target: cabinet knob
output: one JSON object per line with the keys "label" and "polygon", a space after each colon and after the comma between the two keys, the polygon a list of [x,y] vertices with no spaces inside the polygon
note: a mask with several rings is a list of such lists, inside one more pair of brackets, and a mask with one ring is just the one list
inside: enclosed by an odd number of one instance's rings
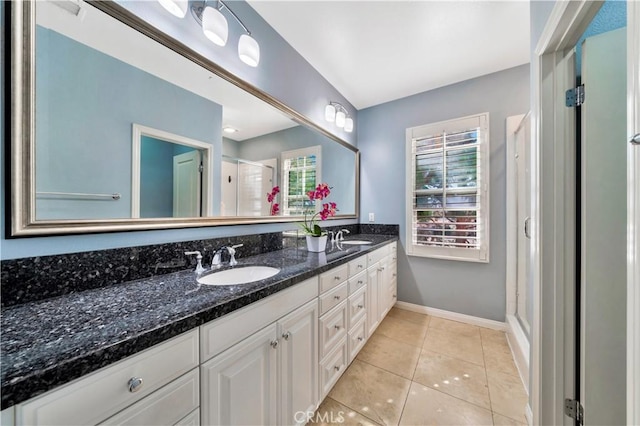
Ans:
{"label": "cabinet knob", "polygon": [[279,343],[280,342],[276,339],[277,340],[272,341],[270,344],[272,348],[276,349],[278,347]]}
{"label": "cabinet knob", "polygon": [[142,388],[143,384],[143,379],[138,377],[131,377],[128,382],[129,392],[134,393],[138,391]]}
{"label": "cabinet knob", "polygon": [[363,268],[363,265],[362,264],[358,264],[357,267],[359,268]]}
{"label": "cabinet knob", "polygon": [[283,334],[282,337],[286,340],[288,340],[290,338],[291,334],[290,332],[287,332]]}
{"label": "cabinet knob", "polygon": [[357,337],[358,341],[363,341],[364,340],[363,337],[358,337],[358,339]]}
{"label": "cabinet knob", "polygon": [[358,283],[359,284],[363,284],[363,281],[362,280],[358,280],[357,284]]}
{"label": "cabinet knob", "polygon": [[339,300],[340,300],[340,296],[339,295],[335,295],[334,298],[334,299]]}
{"label": "cabinet knob", "polygon": [[360,309],[363,309],[365,307],[361,304],[360,304],[356,306]]}
{"label": "cabinet knob", "polygon": [[393,294],[393,298],[397,298],[397,295],[395,294]]}
{"label": "cabinet knob", "polygon": [[341,367],[339,366],[334,366],[334,368],[336,371],[340,371]]}
{"label": "cabinet knob", "polygon": [[334,276],[334,280],[340,280],[341,279],[340,276]]}
{"label": "cabinet knob", "polygon": [[395,276],[398,274],[394,273],[392,275],[393,277],[397,277]]}
{"label": "cabinet knob", "polygon": [[338,325],[336,325],[334,326],[336,330],[339,330],[340,328],[340,326]]}

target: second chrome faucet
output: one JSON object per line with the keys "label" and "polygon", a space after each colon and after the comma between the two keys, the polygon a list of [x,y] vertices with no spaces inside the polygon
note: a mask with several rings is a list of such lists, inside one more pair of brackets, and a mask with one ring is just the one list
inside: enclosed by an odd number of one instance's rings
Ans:
{"label": "second chrome faucet", "polygon": [[222,258],[221,256],[223,251],[226,250],[230,257],[229,266],[233,266],[237,265],[237,260],[235,259],[236,249],[243,246],[243,244],[238,244],[231,246],[224,246],[214,251],[214,253],[211,265],[211,269],[219,269],[222,265]]}

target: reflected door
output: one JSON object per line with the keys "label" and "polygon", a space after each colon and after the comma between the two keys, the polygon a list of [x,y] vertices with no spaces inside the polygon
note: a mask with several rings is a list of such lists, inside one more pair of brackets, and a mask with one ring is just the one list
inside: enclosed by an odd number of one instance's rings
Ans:
{"label": "reflected door", "polygon": [[197,149],[183,154],[177,155],[173,157],[173,217],[199,217],[201,210],[201,162],[200,153]]}
{"label": "reflected door", "polygon": [[531,290],[527,287],[530,261],[529,217],[531,196],[529,191],[530,183],[529,155],[530,143],[530,116],[526,115],[515,136],[515,167],[517,184],[516,193],[517,225],[517,256],[516,277],[517,281],[516,292],[516,316],[526,333],[530,336],[530,311],[529,307]]}

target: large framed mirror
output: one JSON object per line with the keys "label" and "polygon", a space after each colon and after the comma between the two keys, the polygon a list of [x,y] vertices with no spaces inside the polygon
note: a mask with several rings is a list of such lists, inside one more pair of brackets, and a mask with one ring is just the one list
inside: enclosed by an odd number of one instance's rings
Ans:
{"label": "large framed mirror", "polygon": [[46,235],[296,221],[316,207],[306,199],[306,192],[322,181],[332,186],[331,201],[338,203],[338,218],[357,218],[359,213],[359,150],[263,92],[233,76],[208,59],[161,32],[118,3],[109,1],[87,2],[24,1],[11,3],[12,118],[11,165],[11,237]]}

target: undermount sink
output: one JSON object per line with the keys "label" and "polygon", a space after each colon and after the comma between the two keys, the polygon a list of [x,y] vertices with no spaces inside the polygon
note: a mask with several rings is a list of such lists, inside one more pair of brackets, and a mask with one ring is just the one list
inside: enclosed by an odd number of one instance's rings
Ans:
{"label": "undermount sink", "polygon": [[339,242],[342,244],[347,245],[365,245],[372,244],[372,242],[371,241],[363,240],[344,240]]}
{"label": "undermount sink", "polygon": [[239,267],[211,273],[200,277],[197,280],[198,283],[206,285],[233,285],[249,283],[269,278],[280,272],[280,269],[266,266],[247,266],[245,267]]}

